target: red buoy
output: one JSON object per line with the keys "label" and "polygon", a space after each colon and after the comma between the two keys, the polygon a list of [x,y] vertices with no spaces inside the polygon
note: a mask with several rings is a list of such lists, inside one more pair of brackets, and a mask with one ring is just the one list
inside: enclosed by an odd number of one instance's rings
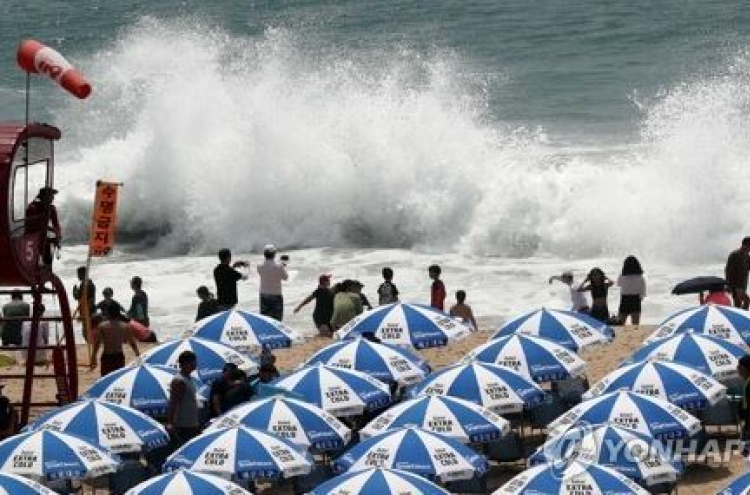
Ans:
{"label": "red buoy", "polygon": [[80,99],[86,99],[91,94],[91,87],[82,74],[77,70],[58,52],[35,40],[25,40],[19,45],[17,53],[17,62],[20,67],[27,72],[44,74],[55,80],[64,89]]}

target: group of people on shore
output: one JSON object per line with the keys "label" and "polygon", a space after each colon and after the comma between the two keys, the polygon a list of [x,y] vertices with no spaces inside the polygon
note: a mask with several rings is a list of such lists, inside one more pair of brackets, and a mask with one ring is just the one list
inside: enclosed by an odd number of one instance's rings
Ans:
{"label": "group of people on shore", "polygon": [[[319,335],[328,337],[364,311],[374,307],[362,290],[364,286],[359,280],[345,279],[332,285],[332,274],[323,274],[318,277],[318,286],[294,308],[293,313],[298,313],[309,303],[314,302],[312,318]],[[196,315],[196,321],[236,306],[238,302],[237,282],[248,279],[250,263],[243,260],[233,262],[230,249],[223,248],[218,252],[219,262],[213,272],[216,289],[216,296],[205,286],[198,287],[196,293],[200,300]],[[290,257],[283,255],[276,261],[277,249],[269,243],[263,250],[264,262],[256,266],[260,284],[259,304],[261,313],[282,322],[284,314],[283,283],[288,280],[287,265]],[[377,289],[378,306],[399,302],[400,293],[394,281],[394,270],[389,267],[383,267],[382,272],[383,281]],[[446,288],[441,278],[441,269],[437,264],[428,267],[428,274],[432,281],[430,306],[441,311],[445,310]],[[456,293],[456,304],[449,309],[450,314],[460,318],[477,329],[477,324],[472,309],[466,302],[466,292],[461,290]]]}
{"label": "group of people on shore", "polygon": [[[615,282],[608,277],[601,268],[597,267],[590,270],[588,274],[581,283],[576,283],[572,271],[566,271],[561,274],[550,277],[549,282],[559,281],[569,286],[573,311],[587,314],[603,323],[624,325],[629,317],[632,325],[639,325],[642,307],[641,302],[647,293],[644,272],[638,259],[631,255],[624,260],[621,272]],[[617,315],[611,315],[608,302],[608,290],[616,284],[620,289],[620,301]],[[591,294],[591,303],[587,297],[587,293]]]}

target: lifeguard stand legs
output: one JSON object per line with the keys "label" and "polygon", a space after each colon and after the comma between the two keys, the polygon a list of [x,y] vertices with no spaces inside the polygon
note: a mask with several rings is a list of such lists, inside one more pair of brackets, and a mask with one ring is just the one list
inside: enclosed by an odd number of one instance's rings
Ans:
{"label": "lifeguard stand legs", "polygon": [[[27,359],[25,366],[25,374],[0,373],[0,379],[23,379],[22,399],[17,404],[20,408],[20,426],[24,426],[28,423],[31,409],[35,407],[56,406],[71,402],[78,397],[78,377],[76,348],[71,313],[66,291],[60,279],[55,274],[49,274],[47,278],[53,288],[49,289],[41,285],[35,286],[20,292],[32,295],[32,317],[24,320],[31,322]],[[41,322],[58,322],[62,327],[62,336],[58,342],[51,342],[46,346],[37,346]],[[36,379],[55,379],[57,391],[56,401],[42,400],[35,395],[34,385]],[[46,294],[58,298],[59,315],[43,316],[41,311],[42,297]],[[50,349],[53,368],[52,373],[35,365],[37,351],[41,349]],[[18,350],[17,347],[2,346],[2,350]],[[11,293],[6,290],[0,293]]]}

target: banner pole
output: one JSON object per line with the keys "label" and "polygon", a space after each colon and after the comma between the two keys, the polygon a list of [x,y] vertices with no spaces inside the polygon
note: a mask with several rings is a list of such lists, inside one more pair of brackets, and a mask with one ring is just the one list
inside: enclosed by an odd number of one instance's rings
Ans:
{"label": "banner pole", "polygon": [[[82,324],[87,347],[87,355],[89,359],[87,366],[90,367],[93,362],[93,355],[92,357],[93,348],[91,342],[92,337],[91,318],[89,302],[89,288],[90,272],[92,260],[92,251],[91,247],[94,233],[94,225],[96,217],[96,198],[99,185],[101,181],[97,181],[95,185],[95,190],[89,234],[89,239],[84,279],[81,287],[78,310],[81,316]],[[93,297],[97,297],[94,293]]]}

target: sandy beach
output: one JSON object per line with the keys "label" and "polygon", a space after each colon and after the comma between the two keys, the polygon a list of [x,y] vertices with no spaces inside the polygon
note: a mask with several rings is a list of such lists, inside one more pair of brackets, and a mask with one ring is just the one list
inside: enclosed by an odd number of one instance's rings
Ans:
{"label": "sandy beach", "polygon": [[[638,327],[616,327],[616,338],[610,345],[582,352],[581,356],[588,362],[587,375],[592,384],[617,366],[620,361],[640,346],[645,337],[653,331],[653,327],[644,325]],[[690,464],[678,486],[679,493],[690,495],[706,495],[714,493],[724,486],[731,478],[745,470],[745,463],[742,457],[735,455],[729,464],[719,465],[717,461],[706,464]],[[482,331],[470,336],[445,348],[435,348],[421,351],[421,355],[429,361],[433,368],[438,368],[455,363],[461,359],[467,351],[486,341],[490,333]],[[282,371],[294,369],[315,351],[330,343],[330,339],[315,337],[296,347],[275,351],[278,365]],[[500,486],[520,471],[522,466],[501,466],[493,465],[488,476],[488,485],[491,491]],[[53,400],[55,392],[53,380],[39,380],[34,386],[34,395],[42,400]],[[80,393],[84,392],[99,376],[99,370],[91,371],[85,367],[80,367]],[[20,397],[22,382],[18,381],[8,381],[4,393],[13,399]],[[259,493],[288,493],[282,489],[261,485]],[[484,320],[480,322],[480,328],[493,329],[501,322]],[[79,347],[79,354],[82,363],[87,361],[85,347]],[[15,370],[21,371],[20,367],[12,366],[5,368],[5,372]],[[535,438],[536,444],[543,439]],[[141,344],[143,350],[147,344]]]}

